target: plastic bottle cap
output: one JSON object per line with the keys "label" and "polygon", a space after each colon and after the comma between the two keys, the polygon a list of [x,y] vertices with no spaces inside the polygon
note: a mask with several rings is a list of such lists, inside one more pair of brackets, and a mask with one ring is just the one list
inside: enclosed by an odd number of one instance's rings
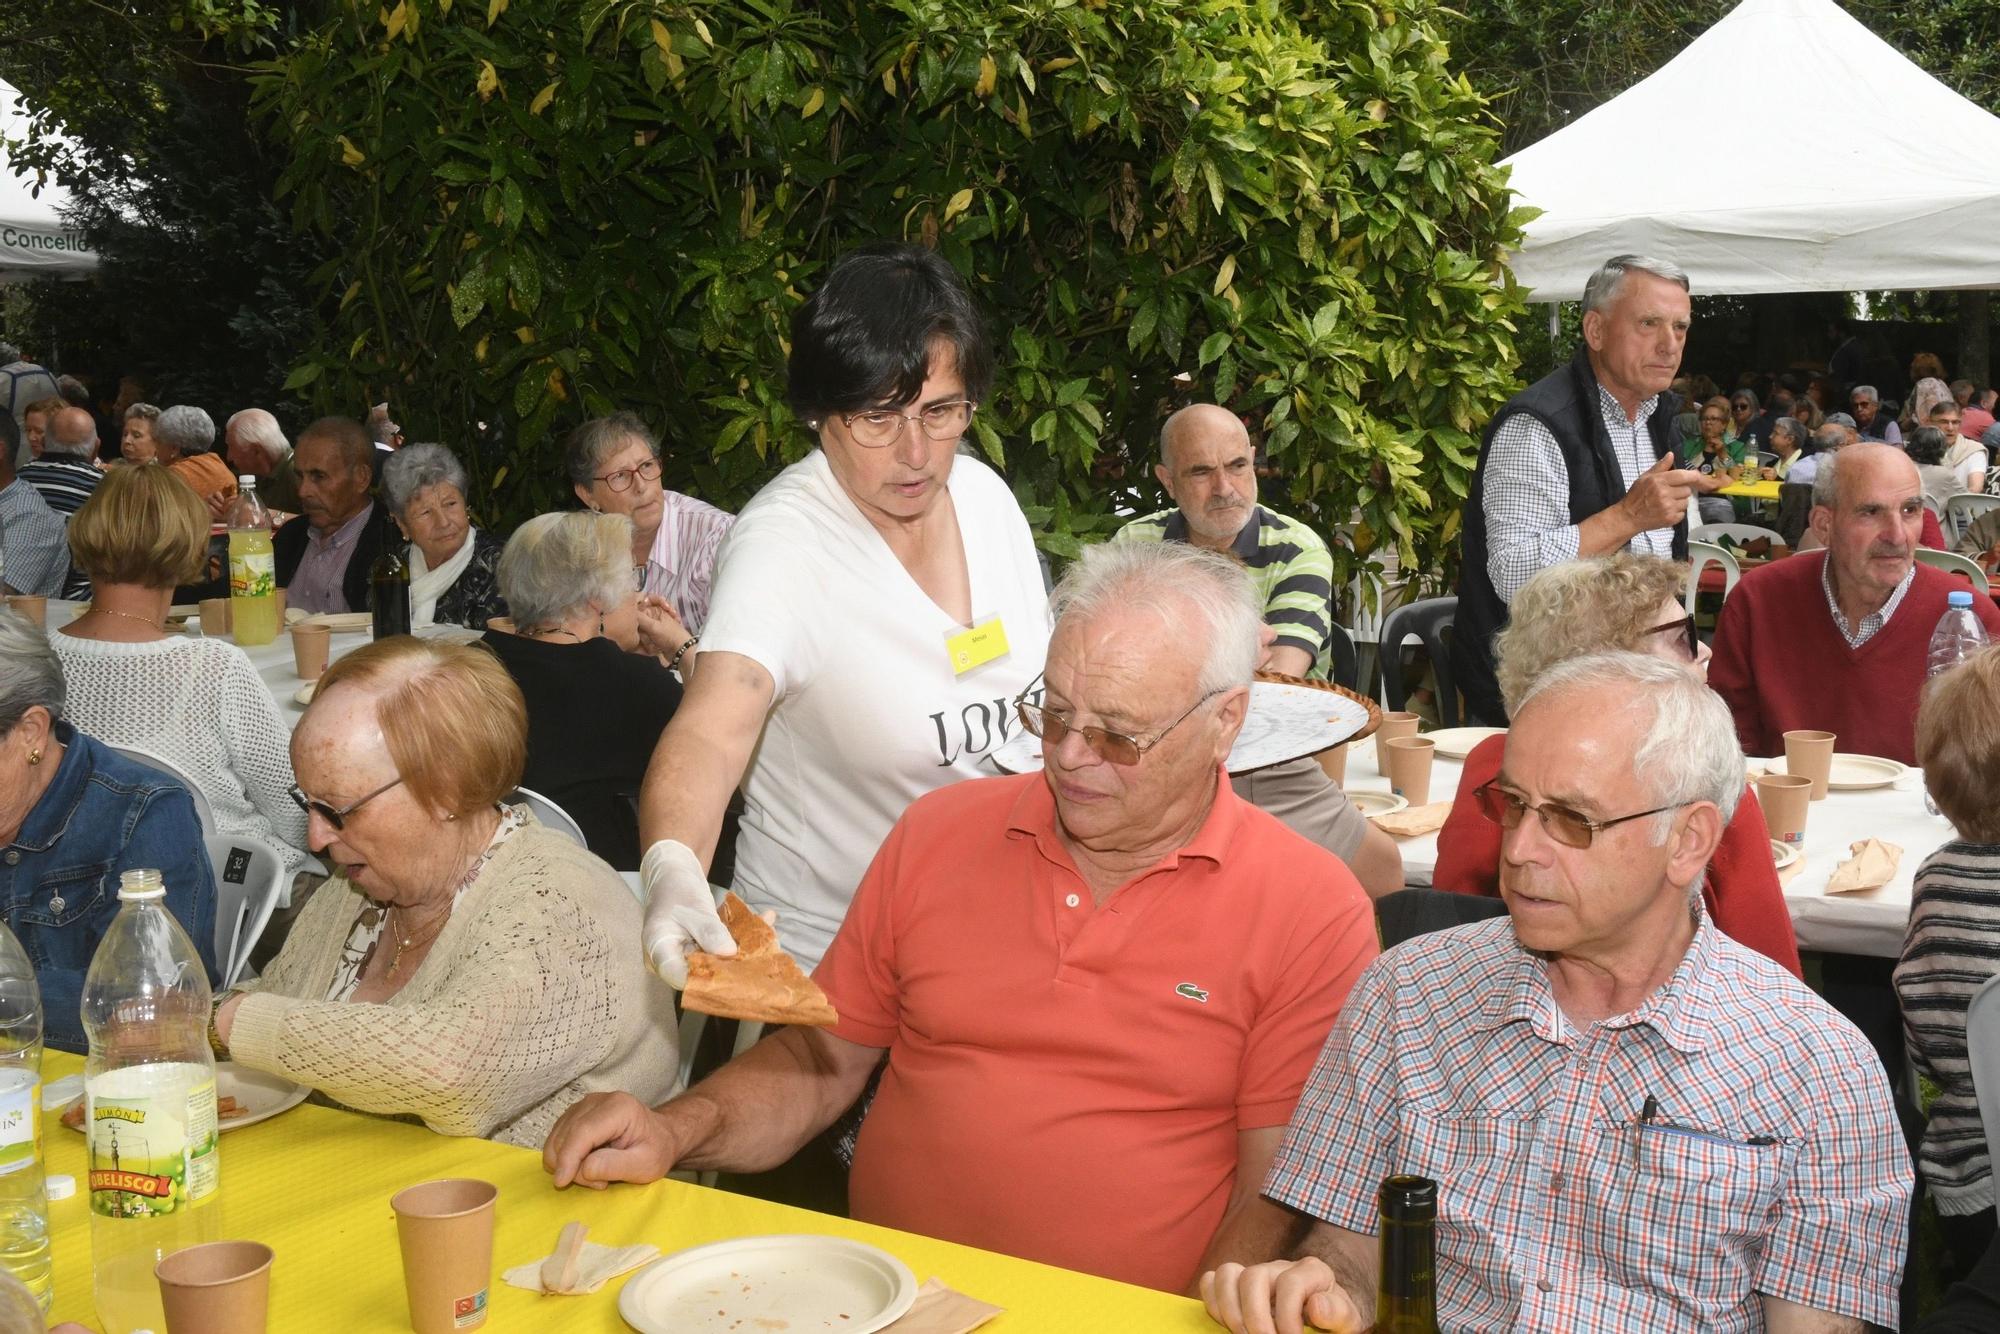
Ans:
{"label": "plastic bottle cap", "polygon": [[1948,606],[1955,608],[1970,608],[1973,604],[1971,591],[1955,590],[1948,593]]}
{"label": "plastic bottle cap", "polygon": [[239,484],[246,485],[254,485],[255,479],[253,475],[243,474],[238,477]]}
{"label": "plastic bottle cap", "polygon": [[69,1198],[76,1193],[76,1181],[74,1176],[66,1174],[53,1174],[46,1177],[45,1184],[47,1196],[51,1201]]}

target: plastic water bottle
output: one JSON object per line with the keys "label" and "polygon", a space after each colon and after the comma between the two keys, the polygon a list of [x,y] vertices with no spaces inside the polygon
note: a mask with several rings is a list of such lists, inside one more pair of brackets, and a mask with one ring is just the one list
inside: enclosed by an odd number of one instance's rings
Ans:
{"label": "plastic water bottle", "polygon": [[1933,633],[1927,655],[1927,680],[1951,669],[1989,642],[1982,623],[1973,612],[1973,593],[1968,590],[1954,590],[1948,594],[1948,608]]}
{"label": "plastic water bottle", "polygon": [[239,646],[256,646],[273,642],[278,632],[276,602],[275,563],[269,511],[256,495],[254,476],[239,476],[239,493],[226,512],[225,521],[228,531],[228,565],[233,635]]}
{"label": "plastic water bottle", "polygon": [[43,1019],[39,988],[31,962],[13,933],[0,922],[0,1270],[20,1282],[46,1313],[52,1300],[51,1262],[40,1138],[40,1075],[43,1044]]}
{"label": "plastic water bottle", "polygon": [[218,1126],[214,1057],[206,1039],[211,992],[195,946],[164,904],[165,888],[158,870],[130,870],[121,875],[119,912],[94,954],[82,991],[82,1019],[90,1044],[85,1070],[88,1183],[97,1312],[106,1334],[166,1329],[153,1268],[160,1258],[185,1247],[215,1240],[220,1234]]}

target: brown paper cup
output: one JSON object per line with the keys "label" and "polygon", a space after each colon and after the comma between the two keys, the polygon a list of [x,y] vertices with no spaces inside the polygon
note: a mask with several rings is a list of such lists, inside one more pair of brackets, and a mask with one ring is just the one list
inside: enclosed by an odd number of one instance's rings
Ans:
{"label": "brown paper cup", "polygon": [[1383,711],[1380,716],[1380,722],[1374,735],[1378,772],[1387,775],[1385,745],[1388,740],[1416,735],[1420,721],[1419,715],[1404,711]]}
{"label": "brown paper cup", "polygon": [[278,588],[273,590],[277,623],[281,628],[286,624],[287,604],[286,589]]}
{"label": "brown paper cup", "polygon": [[327,665],[330,648],[330,627],[323,623],[300,623],[289,628],[295,656],[295,671],[302,680],[315,681],[324,671]]}
{"label": "brown paper cup", "polygon": [[495,1210],[498,1188],[490,1183],[471,1179],[445,1179],[407,1188],[392,1198],[391,1205],[396,1214],[411,1324],[417,1334],[453,1334],[485,1324],[491,1275]]}
{"label": "brown paper cup", "polygon": [[1349,747],[1346,742],[1317,753],[1315,757],[1323,771],[1336,787],[1343,786],[1348,751]]}
{"label": "brown paper cup", "polygon": [[9,607],[15,612],[25,617],[41,627],[46,628],[46,611],[47,597],[39,595],[12,595],[7,598]]}
{"label": "brown paper cup", "polygon": [[1811,801],[1823,800],[1827,794],[1831,760],[1836,739],[1834,733],[1824,731],[1796,730],[1784,733],[1786,770],[1789,774],[1803,776],[1812,779]]}
{"label": "brown paper cup", "polygon": [[223,1241],[182,1249],[159,1261],[154,1270],[161,1291],[168,1334],[265,1334],[271,1271],[275,1253],[267,1245],[249,1241]]}
{"label": "brown paper cup", "polygon": [[1435,749],[1435,741],[1428,737],[1405,736],[1377,742],[1383,749],[1385,776],[1389,779],[1392,792],[1405,798],[1412,808],[1429,803],[1429,789]]}
{"label": "brown paper cup", "polygon": [[223,637],[229,633],[231,621],[230,598],[213,598],[200,601],[199,612],[203,635],[207,637]]}
{"label": "brown paper cup", "polygon": [[1801,775],[1785,774],[1765,774],[1756,780],[1757,794],[1771,838],[1793,847],[1803,846],[1812,779]]}

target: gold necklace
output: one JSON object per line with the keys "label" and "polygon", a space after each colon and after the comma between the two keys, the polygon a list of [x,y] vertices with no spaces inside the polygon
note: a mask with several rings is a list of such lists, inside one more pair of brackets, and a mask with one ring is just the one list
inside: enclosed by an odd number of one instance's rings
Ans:
{"label": "gold necklace", "polygon": [[133,620],[147,625],[155,631],[164,632],[164,622],[100,606],[93,602],[88,607],[88,612]]}
{"label": "gold necklace", "polygon": [[420,938],[414,934],[406,935],[399,931],[395,931],[391,922],[391,928],[397,942],[389,971],[391,975],[395,973],[405,952],[412,947],[430,944],[441,931],[450,916],[450,910],[447,909],[436,918],[436,924]]}

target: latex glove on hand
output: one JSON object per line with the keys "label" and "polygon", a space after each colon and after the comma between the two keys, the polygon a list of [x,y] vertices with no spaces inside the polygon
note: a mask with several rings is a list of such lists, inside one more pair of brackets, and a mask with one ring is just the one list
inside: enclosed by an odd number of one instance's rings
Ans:
{"label": "latex glove on hand", "polygon": [[717,913],[715,898],[700,863],[688,846],[671,839],[652,843],[642,858],[640,877],[649,897],[641,935],[649,966],[675,990],[685,989],[688,978],[687,951],[692,948],[722,957],[736,954],[736,943]]}

